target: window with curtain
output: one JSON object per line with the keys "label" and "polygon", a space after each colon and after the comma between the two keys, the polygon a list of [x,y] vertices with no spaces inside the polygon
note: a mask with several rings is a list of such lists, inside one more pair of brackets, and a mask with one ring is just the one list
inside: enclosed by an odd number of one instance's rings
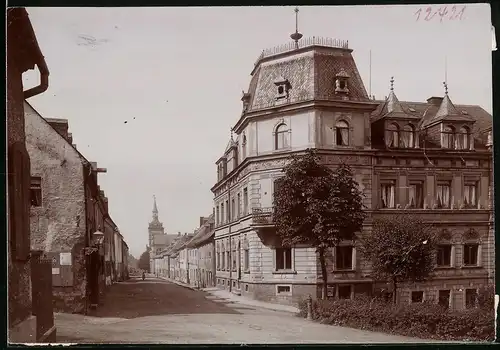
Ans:
{"label": "window with curtain", "polygon": [[438,182],[436,190],[436,196],[437,206],[439,209],[446,208],[450,208],[451,200],[451,186],[450,182]]}
{"label": "window with curtain", "polygon": [[415,146],[415,130],[413,126],[409,124],[408,124],[404,126],[401,139],[401,143],[403,147],[408,148],[414,148]]}
{"label": "window with curtain", "polygon": [[460,128],[458,135],[458,147],[459,149],[468,150],[470,146],[470,130],[466,127],[464,126]]}
{"label": "window with curtain", "polygon": [[477,183],[475,182],[467,182],[464,186],[464,206],[470,208],[476,208],[477,206]]}
{"label": "window with curtain", "polygon": [[289,146],[289,132],[288,128],[286,124],[282,123],[276,128],[275,137],[275,148],[276,150],[286,148]]}
{"label": "window with curtain", "polygon": [[479,246],[476,242],[472,244],[465,244],[463,247],[463,265],[468,266],[477,266],[478,264],[478,258]]}
{"label": "window with curtain", "polygon": [[423,183],[421,182],[411,182],[409,186],[408,201],[410,209],[411,208],[423,208]]}
{"label": "window with curtain", "polygon": [[451,126],[448,125],[443,128],[442,135],[442,146],[443,148],[454,149],[455,147],[455,129]]}
{"label": "window with curtain", "polygon": [[349,144],[349,126],[346,121],[341,120],[336,123],[335,127],[336,131],[336,145],[343,146],[348,146]]}
{"label": "window with curtain", "polygon": [[400,146],[400,130],[398,125],[394,123],[390,123],[386,132],[386,146],[388,147],[395,148]]}
{"label": "window with curtain", "polygon": [[394,182],[391,182],[387,183],[382,183],[381,186],[381,202],[382,208],[395,208],[395,184]]}
{"label": "window with curtain", "polygon": [[221,203],[220,209],[221,207],[221,214],[220,212],[221,218],[221,219],[220,223],[223,224],[225,223],[224,213],[225,215],[224,207],[224,203]]}

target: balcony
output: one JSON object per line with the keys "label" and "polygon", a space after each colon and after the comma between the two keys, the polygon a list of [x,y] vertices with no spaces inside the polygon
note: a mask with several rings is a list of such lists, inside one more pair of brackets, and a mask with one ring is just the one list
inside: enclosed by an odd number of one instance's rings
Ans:
{"label": "balcony", "polygon": [[253,208],[252,211],[252,223],[251,225],[255,227],[270,227],[274,226],[273,208],[271,207],[267,207],[269,208]]}

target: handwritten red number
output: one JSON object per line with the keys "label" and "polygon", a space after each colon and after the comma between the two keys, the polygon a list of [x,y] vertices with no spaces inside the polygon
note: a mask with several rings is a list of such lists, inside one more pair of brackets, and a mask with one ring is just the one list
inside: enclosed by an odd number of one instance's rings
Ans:
{"label": "handwritten red number", "polygon": [[426,21],[428,21],[432,19],[432,18],[435,14],[431,16],[430,15],[432,12],[432,8],[430,7],[429,6],[426,10],[427,14],[425,18]]}
{"label": "handwritten red number", "polygon": [[466,8],[466,6],[463,6],[461,10],[457,16],[457,18],[458,16],[461,21],[462,19],[462,17]]}
{"label": "handwritten red number", "polygon": [[455,5],[453,6],[452,6],[451,10],[451,14],[449,18],[450,20],[454,20],[455,19],[456,5]]}
{"label": "handwritten red number", "polygon": [[422,9],[420,8],[414,13],[418,16],[417,17],[416,21],[418,21],[419,20]]}
{"label": "handwritten red number", "polygon": [[443,17],[448,13],[447,6],[444,7],[439,9],[438,11],[440,18],[441,16],[440,20],[441,22],[443,21]]}

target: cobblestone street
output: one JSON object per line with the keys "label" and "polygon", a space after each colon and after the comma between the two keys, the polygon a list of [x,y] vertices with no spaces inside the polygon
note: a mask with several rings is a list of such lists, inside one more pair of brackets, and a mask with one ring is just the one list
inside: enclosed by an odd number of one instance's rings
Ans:
{"label": "cobblestone street", "polygon": [[193,290],[157,278],[148,278],[144,281],[137,278],[111,286],[102,305],[90,315],[56,314],[58,342],[67,343],[168,343],[172,344],[189,343],[323,343],[366,343],[423,342],[417,339],[346,328],[318,324],[296,317],[293,313],[273,310],[226,299],[200,291]]}

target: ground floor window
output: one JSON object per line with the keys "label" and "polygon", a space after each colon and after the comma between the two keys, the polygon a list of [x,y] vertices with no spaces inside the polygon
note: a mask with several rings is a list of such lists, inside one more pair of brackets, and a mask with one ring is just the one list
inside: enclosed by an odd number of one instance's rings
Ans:
{"label": "ground floor window", "polygon": [[476,306],[477,298],[477,290],[475,289],[466,289],[465,298],[465,304],[466,308],[472,308]]}
{"label": "ground floor window", "polygon": [[411,302],[414,303],[422,303],[424,295],[423,296],[423,291],[412,291],[411,296]]}
{"label": "ground floor window", "polygon": [[438,301],[439,305],[440,305],[446,308],[449,308],[450,302],[450,290],[439,290]]}
{"label": "ground floor window", "polygon": [[352,290],[352,286],[350,285],[339,285],[338,288],[338,298],[341,299],[351,299]]}

